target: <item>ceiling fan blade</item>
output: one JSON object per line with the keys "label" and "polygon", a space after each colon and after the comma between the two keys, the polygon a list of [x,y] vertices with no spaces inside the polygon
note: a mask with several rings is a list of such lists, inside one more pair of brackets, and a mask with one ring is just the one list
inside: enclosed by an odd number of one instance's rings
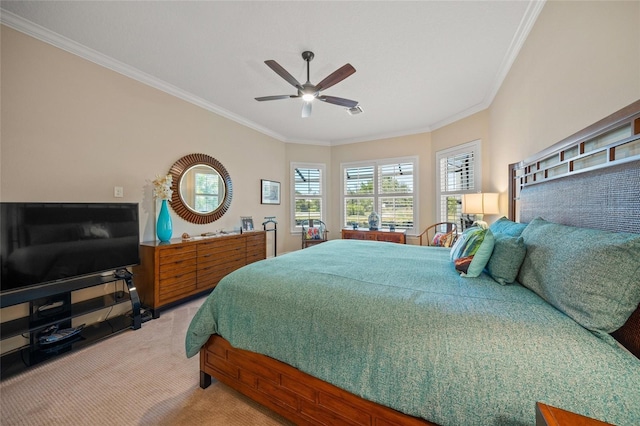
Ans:
{"label": "ceiling fan blade", "polygon": [[270,96],[258,97],[254,99],[258,101],[262,101],[277,100],[282,99],[297,98],[301,96],[295,95],[276,95],[274,96]]}
{"label": "ceiling fan blade", "polygon": [[312,103],[310,102],[304,102],[303,104],[302,111],[302,115],[301,113],[302,118],[306,118],[310,116],[311,114],[312,107]]}
{"label": "ceiling fan blade", "polygon": [[343,98],[330,96],[321,95],[316,98],[317,99],[321,101],[342,106],[350,108],[357,106],[359,102],[356,101]]}
{"label": "ceiling fan blade", "polygon": [[324,90],[340,82],[357,71],[355,69],[351,64],[346,64],[328,76],[318,84],[315,87],[317,91]]}
{"label": "ceiling fan blade", "polygon": [[302,85],[287,71],[274,60],[266,60],[265,63],[268,66],[275,72],[293,86],[301,90],[303,89]]}

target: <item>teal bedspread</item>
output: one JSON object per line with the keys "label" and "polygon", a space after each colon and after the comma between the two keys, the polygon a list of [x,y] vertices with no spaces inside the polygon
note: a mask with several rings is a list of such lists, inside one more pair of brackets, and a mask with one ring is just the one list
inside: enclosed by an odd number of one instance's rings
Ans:
{"label": "teal bedspread", "polygon": [[448,249],[351,240],[334,240],[313,247],[249,265],[225,277],[194,316],[186,336],[186,356],[194,356],[212,333],[221,335],[235,347],[265,354],[364,398],[442,425],[533,425],[536,400],[622,426],[640,425],[640,361],[611,341],[599,339],[520,284],[501,286],[484,274],[477,278],[460,277],[449,260]]}

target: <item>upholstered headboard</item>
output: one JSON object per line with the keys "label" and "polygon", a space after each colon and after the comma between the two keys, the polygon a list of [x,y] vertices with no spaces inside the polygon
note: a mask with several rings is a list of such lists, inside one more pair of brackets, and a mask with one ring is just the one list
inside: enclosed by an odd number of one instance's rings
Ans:
{"label": "upholstered headboard", "polygon": [[[539,216],[549,221],[566,225],[619,232],[640,233],[640,100],[561,141],[540,153],[520,162],[509,165],[510,181],[509,218],[526,223]],[[611,334],[640,359],[640,305],[624,326]]]}

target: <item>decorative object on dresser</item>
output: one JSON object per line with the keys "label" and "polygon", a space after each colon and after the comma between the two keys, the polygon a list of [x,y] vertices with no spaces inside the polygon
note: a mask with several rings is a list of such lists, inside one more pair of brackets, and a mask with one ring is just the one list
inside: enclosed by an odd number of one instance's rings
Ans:
{"label": "decorative object on dresser", "polygon": [[154,318],[158,317],[161,309],[213,289],[224,276],[240,267],[266,258],[266,240],[264,230],[239,234],[220,234],[210,237],[194,238],[188,241],[176,240],[160,244],[154,241],[140,243],[141,264],[134,268],[137,288],[143,305],[152,309]]}
{"label": "decorative object on dresser", "polygon": [[156,230],[158,238],[161,242],[166,242],[170,240],[172,236],[172,222],[171,217],[169,213],[167,204],[167,200],[161,200],[161,207],[159,212],[156,226]]}
{"label": "decorative object on dresser", "polygon": [[229,208],[232,200],[232,184],[230,175],[222,164],[214,158],[205,154],[190,154],[181,158],[173,164],[169,172],[173,179],[171,205],[174,210],[180,217],[189,222],[199,224],[208,224],[222,217]]}
{"label": "decorative object on dresser", "polygon": [[394,229],[396,230],[387,230],[383,229],[379,230],[370,230],[362,228],[352,229],[344,228],[346,229],[342,229],[342,239],[349,239],[366,240],[390,242],[404,244],[406,244],[406,230]]}
{"label": "decorative object on dresser", "polygon": [[268,180],[261,179],[261,204],[267,204],[280,205],[280,182]]}
{"label": "decorative object on dresser", "polygon": [[380,225],[380,218],[379,214],[374,211],[368,216],[368,220],[369,230],[375,231],[379,229]]}
{"label": "decorative object on dresser", "polygon": [[252,217],[250,216],[242,216],[241,219],[241,232],[249,232],[254,230],[254,226]]}
{"label": "decorative object on dresser", "polygon": [[166,242],[170,240],[172,235],[172,222],[167,205],[167,200],[170,200],[172,196],[172,177],[170,174],[165,176],[157,176],[153,182],[154,186],[154,198],[161,200],[161,205],[156,224],[156,233],[160,242]]}

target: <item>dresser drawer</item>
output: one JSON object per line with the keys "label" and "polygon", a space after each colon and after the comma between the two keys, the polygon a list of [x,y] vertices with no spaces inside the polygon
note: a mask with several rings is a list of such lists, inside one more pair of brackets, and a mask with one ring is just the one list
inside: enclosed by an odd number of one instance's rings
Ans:
{"label": "dresser drawer", "polygon": [[207,267],[198,268],[197,275],[197,287],[200,289],[210,288],[216,286],[221,279],[228,274],[240,268],[245,265],[244,259],[236,259],[218,264],[213,264]]}
{"label": "dresser drawer", "polygon": [[163,248],[159,251],[159,260],[161,266],[168,263],[174,263],[178,261],[194,258],[196,257],[196,245],[188,245],[186,246],[174,246]]}
{"label": "dresser drawer", "polygon": [[364,240],[377,241],[390,242],[404,244],[406,243],[406,231],[375,230],[371,230],[360,228],[362,229],[342,229],[342,239],[351,239]]}
{"label": "dresser drawer", "polygon": [[161,279],[158,288],[159,304],[165,304],[181,298],[186,294],[193,293],[197,288],[196,282],[197,276],[196,272],[194,271],[188,273],[170,277],[166,279]]}
{"label": "dresser drawer", "polygon": [[168,279],[174,277],[178,277],[182,275],[196,271],[196,258],[194,258],[167,263],[160,265],[159,270],[159,277],[160,281]]}
{"label": "dresser drawer", "polygon": [[381,241],[399,243],[404,243],[405,241],[404,234],[379,234],[375,237],[377,241]]}
{"label": "dresser drawer", "polygon": [[214,239],[210,241],[198,244],[197,248],[197,252],[199,257],[207,255],[214,255],[223,252],[233,250],[243,250],[245,246],[245,239],[234,236],[226,238]]}

